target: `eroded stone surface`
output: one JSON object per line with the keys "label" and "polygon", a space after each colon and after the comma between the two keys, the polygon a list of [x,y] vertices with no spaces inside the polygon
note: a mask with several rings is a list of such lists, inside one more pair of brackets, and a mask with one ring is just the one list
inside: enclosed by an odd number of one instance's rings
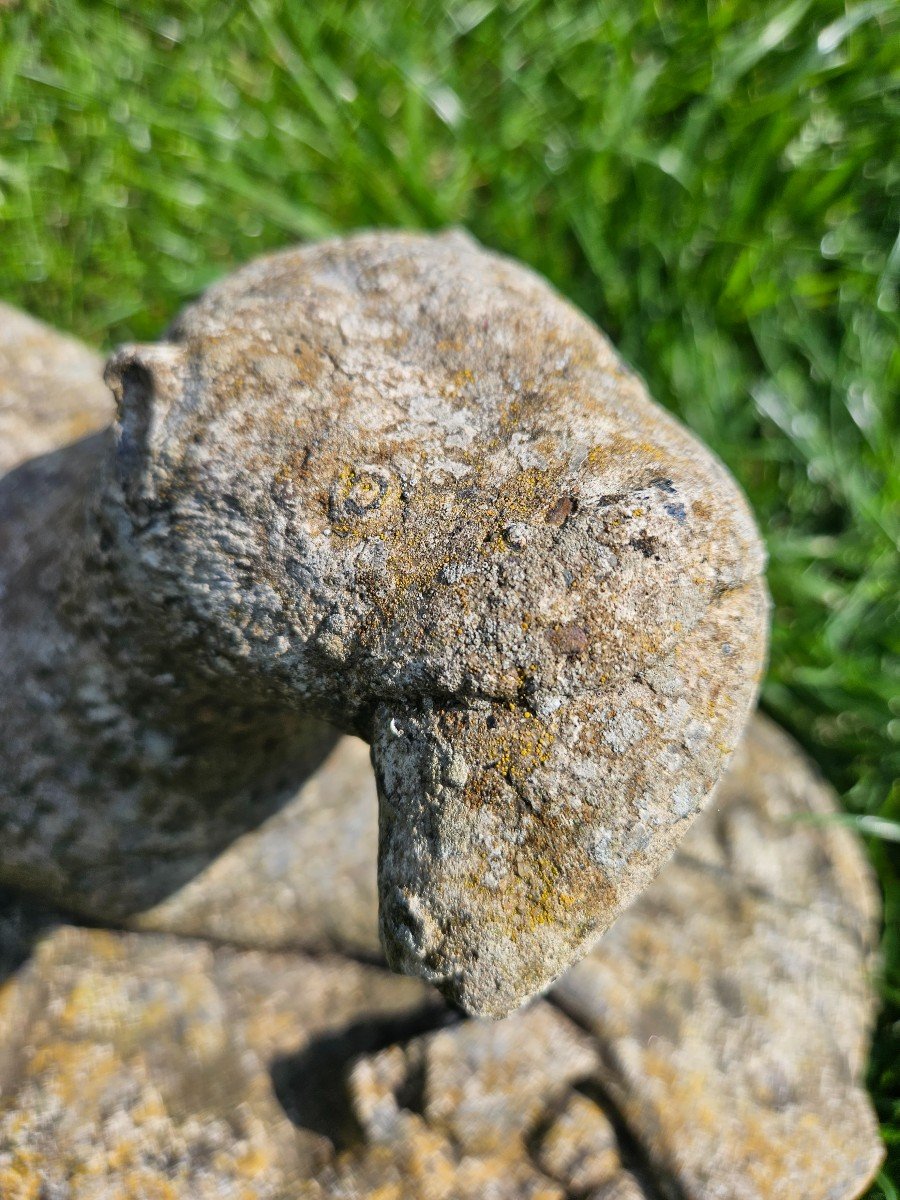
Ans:
{"label": "eroded stone surface", "polygon": [[526,269],[484,251],[466,237],[369,234],[286,252],[252,264],[216,286],[179,318],[165,343],[120,351],[107,374],[120,406],[113,452],[104,438],[72,448],[36,503],[24,502],[23,478],[8,483],[9,549],[0,553],[4,658],[0,877],[108,919],[141,919],[204,871],[213,857],[287,803],[331,747],[318,716],[371,742],[379,789],[381,937],[393,967],[426,977],[469,1011],[499,1016],[547,986],[646,885],[680,840],[727,763],[753,701],[764,650],[766,614],[760,543],[744,501],[726,471],[681,426],[655,406],[593,325]]}
{"label": "eroded stone surface", "polygon": [[162,900],[205,868],[218,851],[261,822],[291,796],[333,745],[337,735],[321,722],[294,714],[263,697],[263,732],[247,717],[251,696],[214,695],[209,680],[200,685],[192,668],[173,676],[174,662],[162,644],[145,654],[139,600],[122,594],[91,550],[88,511],[115,452],[112,430],[102,428],[113,407],[96,354],[23,315],[4,309],[0,347],[2,463],[0,483],[0,881],[101,919],[119,921]]}
{"label": "eroded stone surface", "polygon": [[[835,800],[786,737],[757,717],[718,793],[663,873],[549,996],[501,1022],[462,1021],[438,1008],[425,985],[342,959],[228,950],[185,939],[62,928],[41,940],[33,960],[5,987],[0,1008],[0,1194],[30,1200],[52,1184],[64,1200],[192,1199],[233,1194],[303,1200],[660,1200],[675,1191],[686,1200],[853,1200],[875,1172],[882,1156],[872,1107],[860,1084],[874,1003],[870,977],[878,911],[870,875],[857,839],[844,827],[813,822],[836,812]],[[40,936],[43,922],[16,916],[5,943],[29,933]]]}
{"label": "eroded stone surface", "polygon": [[[612,1128],[599,1107],[571,1088],[573,1084],[590,1075],[596,1064],[597,1050],[549,1005],[540,1001],[498,1026],[471,1021],[414,1039],[404,1047],[395,1046],[360,1061],[350,1074],[349,1087],[368,1144],[343,1156],[317,1180],[322,1195],[334,1199],[354,1195],[382,1195],[429,1200],[555,1200],[586,1195],[585,1178],[607,1189],[637,1183],[623,1167]],[[585,1167],[595,1148],[545,1154],[544,1147],[554,1141],[554,1131],[569,1112],[580,1111],[582,1126],[601,1127],[611,1140],[603,1149],[602,1169],[592,1159],[593,1173]]]}
{"label": "eroded stone surface", "polygon": [[[156,936],[82,930],[64,926],[39,944],[31,961],[0,997],[0,1040],[18,1052],[4,1056],[0,1092],[0,1193],[7,1200],[51,1195],[69,1200],[238,1200],[286,1200],[331,1157],[332,1139],[320,1129],[326,1119],[335,1138],[342,1134],[340,1111],[320,1108],[329,1083],[321,1071],[303,1072],[303,1056],[309,1046],[342,1036],[355,1025],[375,1026],[387,1020],[399,1030],[429,1002],[424,985],[343,960],[319,960],[216,949],[200,942]],[[313,1127],[296,1127],[288,1118],[273,1085],[271,1063],[288,1055],[302,1064],[291,1076],[292,1097]]]}
{"label": "eroded stone surface", "polygon": [[[214,949],[194,941],[46,927],[58,919],[6,901],[0,931],[4,963],[14,968],[38,937],[38,953],[5,988],[0,1001],[0,1193],[16,1200],[47,1194],[67,1200],[190,1199],[228,1195],[316,1200],[322,1197],[423,1198],[656,1199],[674,1184],[688,1200],[792,1196],[850,1200],[876,1169],[881,1154],[872,1110],[858,1083],[871,1020],[870,964],[876,908],[869,875],[855,838],[846,830],[795,823],[793,817],[833,813],[834,801],[783,737],[759,720],[723,785],[669,867],[552,995],[568,1016],[542,1002],[500,1025],[453,1025],[407,1040],[418,1028],[439,1021],[425,987],[343,961]],[[63,388],[58,433],[3,460],[8,467],[36,450],[52,452],[7,475],[0,498],[0,581],[20,596],[3,609],[5,654],[14,636],[32,651],[42,629],[74,651],[83,736],[103,735],[84,779],[116,786],[93,795],[95,823],[65,827],[64,814],[81,792],[66,793],[48,747],[71,744],[73,725],[51,726],[9,829],[12,839],[50,828],[45,855],[3,876],[96,911],[245,942],[344,946],[370,954],[375,925],[371,881],[358,873],[375,855],[373,819],[354,806],[372,792],[358,743],[343,738],[320,770],[331,781],[316,802],[317,772],[282,812],[268,816],[270,800],[230,777],[234,757],[257,754],[263,731],[240,726],[234,746],[224,737],[239,709],[223,691],[224,721],[209,737],[214,786],[181,804],[152,736],[133,759],[115,757],[139,729],[171,729],[164,696],[120,683],[97,647],[80,643],[58,610],[60,547],[84,544],[78,508],[109,460],[102,435],[55,454],[55,442],[98,427],[102,401],[89,400],[86,426],[71,426]],[[405,707],[414,735],[409,756],[439,797],[467,789],[472,778],[469,752],[455,753],[446,733],[461,716],[450,702]],[[461,745],[499,727],[519,739],[508,770],[524,801],[530,785],[515,769],[545,751],[513,700],[511,725],[488,725],[490,696],[466,704]],[[31,715],[52,713],[59,659],[37,657],[25,690]],[[592,648],[588,628],[575,620],[557,622],[546,636],[554,652],[575,663]],[[282,771],[286,746],[308,736],[314,763],[330,749],[326,733],[290,717],[270,749]],[[324,871],[313,872],[311,894],[300,896],[308,853],[334,857],[334,908],[347,898],[347,915],[323,908]],[[131,776],[149,751],[157,795],[170,795],[170,810],[141,809]],[[673,689],[670,662],[645,676],[677,723],[687,701]],[[688,680],[687,692],[728,708],[713,671]],[[122,859],[122,837],[140,811],[147,819],[146,842]],[[511,554],[528,547],[532,522],[516,519],[502,533]],[[562,530],[578,505],[566,495],[546,509],[546,525]],[[612,723],[611,757],[628,756],[635,725]],[[506,1140],[481,1131],[473,1112],[509,1131],[519,1110],[522,1128]],[[701,743],[689,722],[675,752],[685,757]],[[335,825],[305,830],[311,804]],[[595,853],[617,866],[615,841],[601,841]],[[130,706],[143,694],[153,702],[138,721]],[[671,810],[690,809],[690,799],[672,789]],[[450,562],[441,574],[458,584],[465,569]],[[188,688],[182,698],[184,718],[200,693]],[[210,865],[210,853],[231,841],[231,849]],[[29,627],[25,596],[40,619]],[[279,796],[297,790],[296,770]],[[725,608],[743,589],[724,590]],[[243,698],[260,699],[252,679]]]}
{"label": "eroded stone surface", "polygon": [[860,1083],[874,1010],[871,972],[877,931],[878,905],[871,874],[854,834],[828,819],[838,806],[789,739],[767,720],[756,718],[714,800],[663,874],[554,990],[555,999],[602,1043],[604,1053],[599,1078],[661,1172],[675,1180],[684,1195],[704,1200],[831,1199],[859,1195],[883,1157],[871,1103]]}
{"label": "eroded stone surface", "polygon": [[328,1197],[345,1196],[348,1186],[362,1188],[363,1195],[374,1194],[409,1157],[424,1163],[422,1172],[403,1166],[397,1196],[510,1200],[520,1196],[541,1200],[563,1200],[565,1189],[535,1163],[527,1147],[527,1136],[576,1079],[586,1075],[595,1064],[596,1050],[569,1022],[545,1003],[540,1002],[498,1026],[471,1021],[416,1038],[405,1047],[395,1046],[360,1061],[350,1074],[349,1087],[368,1145],[344,1155],[319,1181]]}
{"label": "eroded stone surface", "polygon": [[[139,927],[206,936],[254,947],[340,949],[374,958],[380,957],[376,912],[375,845],[377,838],[377,797],[367,749],[357,738],[342,738],[294,799],[257,828],[262,812],[250,812],[242,826],[236,814],[230,835],[246,830],[211,863],[208,849],[224,839],[203,837],[204,814],[196,809],[189,817],[195,823],[193,863],[177,875],[190,881],[180,889],[175,881],[159,904],[140,910],[160,893],[150,877],[159,875],[156,855],[118,865],[130,877],[129,886],[117,893],[104,877],[103,845],[111,855],[122,842],[123,824],[132,811],[118,794],[119,811],[98,796],[98,808],[109,827],[106,833],[93,829],[95,861],[88,861],[88,850],[76,839],[71,866],[44,861],[35,876],[21,874],[16,882],[98,917],[126,919],[137,905],[133,923]],[[0,469],[9,473],[0,483],[0,587],[23,587],[18,573],[31,556],[64,549],[83,502],[97,483],[108,447],[104,430],[114,413],[114,401],[102,378],[103,360],[79,342],[10,307],[0,304]],[[0,903],[7,913],[0,934],[10,935],[10,946],[0,945],[0,971],[28,946],[15,932],[31,922],[27,906],[3,899]],[[321,724],[315,727],[316,757],[334,741],[333,735]],[[12,839],[28,815],[26,811],[5,827]],[[5,643],[2,657],[18,683],[20,676]],[[70,879],[80,861],[88,876],[74,884]],[[31,776],[39,778],[47,763],[34,763]],[[12,738],[10,725],[2,726],[3,737]],[[31,600],[39,604],[46,585]],[[337,820],[332,798],[340,800]],[[173,834],[165,845],[177,845]]]}

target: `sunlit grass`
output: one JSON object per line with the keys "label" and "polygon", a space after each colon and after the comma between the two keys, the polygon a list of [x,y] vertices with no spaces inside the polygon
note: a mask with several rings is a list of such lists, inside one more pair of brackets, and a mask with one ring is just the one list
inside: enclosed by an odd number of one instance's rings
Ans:
{"label": "sunlit grass", "polygon": [[666,402],[727,460],[753,502],[770,549],[775,634],[763,703],[805,745],[840,792],[869,844],[887,896],[886,1001],[869,1076],[893,1156],[873,1196],[895,1197],[900,1177],[900,887],[898,877],[900,695],[897,543],[900,479],[896,466],[900,356],[898,352],[900,29],[896,0],[760,2],[622,4],[607,0],[314,3],[143,3],[126,9],[93,0],[0,6],[0,293],[97,344],[156,336],[181,303],[222,271],[268,247],[365,225],[435,226],[462,221],[485,242],[530,261],[602,323]]}

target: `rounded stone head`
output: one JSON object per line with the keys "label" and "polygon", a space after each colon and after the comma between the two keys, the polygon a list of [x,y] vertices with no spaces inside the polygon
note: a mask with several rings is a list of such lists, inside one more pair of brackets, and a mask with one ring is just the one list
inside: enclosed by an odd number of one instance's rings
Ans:
{"label": "rounded stone head", "polygon": [[119,403],[117,475],[110,494],[121,511],[116,526],[152,621],[188,643],[216,688],[278,696],[370,741],[381,803],[379,868],[382,940],[391,965],[427,977],[470,1012],[501,1016],[543,988],[588,947],[666,860],[722,773],[753,703],[764,654],[767,608],[760,541],[744,499],[721,464],[653,401],[593,324],[523,266],[488,253],[466,236],[371,233],[288,251],[254,262],[213,288],[178,319],[164,343],[121,349],[107,371]]}

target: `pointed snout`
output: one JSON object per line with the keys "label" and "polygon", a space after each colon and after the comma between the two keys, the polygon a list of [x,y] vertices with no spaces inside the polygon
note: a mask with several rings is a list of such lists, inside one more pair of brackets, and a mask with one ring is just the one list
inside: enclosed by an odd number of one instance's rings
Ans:
{"label": "pointed snout", "polygon": [[381,804],[379,870],[381,939],[390,965],[396,970],[428,979],[456,1004],[473,1015],[501,1018],[547,987],[577,955],[613,906],[614,892],[580,845],[581,820],[571,820],[561,768],[563,760],[552,754],[553,730],[531,714],[486,702],[454,708],[425,702],[403,711],[385,706],[377,717],[372,748]]}

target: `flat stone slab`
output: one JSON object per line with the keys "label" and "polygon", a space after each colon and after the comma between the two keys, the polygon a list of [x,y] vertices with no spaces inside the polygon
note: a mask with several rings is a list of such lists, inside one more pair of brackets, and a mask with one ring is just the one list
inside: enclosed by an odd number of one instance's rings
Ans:
{"label": "flat stone slab", "polygon": [[280,1057],[301,1057],[311,1043],[346,1036],[349,1028],[403,1030],[436,1000],[424,984],[343,960],[324,961],[218,948],[199,941],[62,926],[38,945],[30,962],[4,990],[0,1010],[0,1195],[9,1200],[47,1194],[73,1200],[220,1200],[224,1195],[259,1200],[283,1200],[330,1159],[332,1141],[322,1130],[325,1120],[333,1137],[341,1134],[340,1104],[320,1109],[336,1084],[322,1067],[294,1075],[292,1100],[311,1127],[299,1130],[287,1116],[273,1081],[273,1063]]}

